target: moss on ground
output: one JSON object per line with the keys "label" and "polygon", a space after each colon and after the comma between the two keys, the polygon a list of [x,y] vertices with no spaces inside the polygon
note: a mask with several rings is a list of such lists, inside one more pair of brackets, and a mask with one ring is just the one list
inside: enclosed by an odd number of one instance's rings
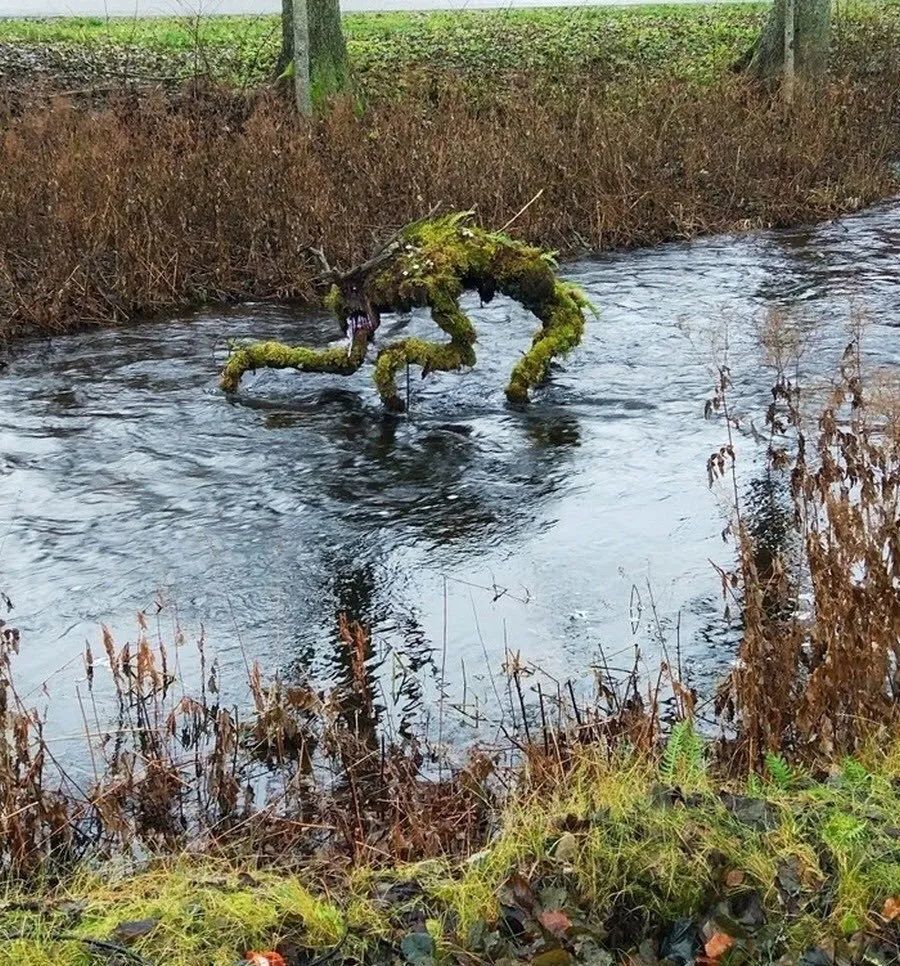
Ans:
{"label": "moss on ground", "polygon": [[121,937],[124,923],[138,923],[138,936],[128,946],[151,962],[179,966],[232,963],[249,949],[297,950],[336,951],[335,960],[389,962],[396,956],[409,962],[453,961],[465,949],[477,960],[523,962],[553,951],[553,962],[613,962],[607,957],[666,934],[674,922],[692,920],[701,944],[714,934],[734,940],[727,963],[793,961],[815,945],[840,952],[847,962],[874,962],[900,938],[890,917],[900,909],[900,745],[838,764],[817,781],[773,758],[768,776],[737,784],[717,781],[707,771],[698,742],[671,742],[660,762],[622,754],[612,759],[595,747],[582,748],[562,771],[546,760],[522,779],[529,786],[504,808],[495,835],[478,855],[392,867],[357,866],[339,875],[332,867],[326,882],[316,872],[187,856],[134,873],[83,872],[45,890],[8,893],[0,906],[0,935],[25,937],[3,943],[2,961],[34,966],[91,963],[90,952],[81,942],[56,938],[62,934],[94,939]]}
{"label": "moss on ground", "polygon": [[[703,78],[720,74],[752,44],[765,16],[766,4],[752,2],[685,5],[648,5],[620,8],[603,7],[413,13],[349,14],[344,19],[350,59],[359,88],[367,95],[391,94],[447,75],[493,89],[503,77],[511,82],[523,73],[539,72],[557,80],[576,70],[618,81],[632,77]],[[48,71],[73,72],[84,78],[94,75],[122,76],[124,70],[138,76],[209,74],[240,84],[255,84],[270,78],[280,47],[280,20],[274,16],[213,16],[209,17],[111,18],[0,19],[0,43],[36,54]],[[900,5],[882,0],[859,0],[841,6],[835,25],[840,49],[867,50],[874,38],[879,49],[897,48],[890,38],[900,41]],[[0,78],[27,69],[27,63],[0,49]]]}

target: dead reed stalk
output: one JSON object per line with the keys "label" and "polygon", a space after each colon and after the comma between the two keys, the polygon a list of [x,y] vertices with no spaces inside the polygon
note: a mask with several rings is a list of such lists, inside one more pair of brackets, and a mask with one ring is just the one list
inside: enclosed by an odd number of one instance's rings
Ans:
{"label": "dead reed stalk", "polygon": [[[835,383],[822,404],[807,402],[798,381],[779,368],[766,420],[771,436],[768,452],[769,472],[784,481],[792,509],[796,541],[774,551],[762,547],[740,512],[740,497],[733,527],[738,551],[738,569],[722,575],[725,592],[742,608],[743,638],[740,660],[720,693],[722,709],[737,717],[740,742],[749,762],[758,763],[766,752],[783,752],[826,761],[854,751],[869,739],[895,733],[900,715],[900,422],[897,417],[898,384],[880,386],[862,363],[858,335],[846,348]],[[726,407],[730,384],[724,375],[714,404],[733,421]],[[733,473],[733,451],[729,463],[718,468]]]}

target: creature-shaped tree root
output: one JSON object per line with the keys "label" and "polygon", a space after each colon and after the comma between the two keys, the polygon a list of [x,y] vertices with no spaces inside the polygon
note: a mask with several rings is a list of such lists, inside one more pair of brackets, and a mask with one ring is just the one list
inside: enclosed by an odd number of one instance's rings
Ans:
{"label": "creature-shaped tree root", "polygon": [[265,367],[348,374],[359,369],[383,313],[429,306],[435,324],[451,338],[443,344],[410,337],[388,345],[379,352],[375,368],[375,384],[387,408],[401,412],[405,406],[396,388],[396,376],[408,363],[422,367],[423,377],[430,372],[455,370],[475,364],[475,330],[457,302],[466,289],[478,292],[483,302],[489,302],[498,291],[519,302],[542,322],[528,350],[514,367],[505,393],[512,402],[527,402],[530,390],[547,376],[552,359],[573,349],[582,339],[588,302],[577,287],[556,278],[553,255],[498,233],[487,232],[470,223],[471,212],[420,221],[403,228],[375,257],[347,272],[326,271],[333,284],[327,300],[351,341],[349,352],[346,346],[317,350],[268,342],[247,345],[230,356],[220,383],[226,391],[235,391],[244,372]]}
{"label": "creature-shaped tree root", "polygon": [[262,368],[296,369],[297,371],[349,375],[357,371],[365,360],[370,336],[365,332],[355,332],[349,349],[346,345],[337,346],[324,349],[314,349],[306,347],[291,347],[275,341],[257,342],[241,346],[230,355],[220,378],[221,388],[230,393],[236,391],[244,373]]}

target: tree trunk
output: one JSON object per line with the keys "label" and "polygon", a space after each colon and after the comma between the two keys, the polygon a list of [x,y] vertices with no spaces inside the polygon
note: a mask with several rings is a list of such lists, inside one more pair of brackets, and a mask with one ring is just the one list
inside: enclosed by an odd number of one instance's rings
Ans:
{"label": "tree trunk", "polygon": [[293,38],[293,0],[282,0],[282,41],[281,48],[274,72],[276,80],[281,78],[287,71],[293,60],[294,43]]}
{"label": "tree trunk", "polygon": [[312,115],[312,96],[310,80],[310,35],[307,0],[293,0],[293,59],[295,100],[298,113],[305,116]]}
{"label": "tree trunk", "polygon": [[796,0],[785,0],[784,37],[783,93],[785,102],[792,105],[794,101],[795,76],[796,74],[795,55],[796,29]]}
{"label": "tree trunk", "polygon": [[[794,0],[793,63],[793,72],[800,78],[810,79],[823,75],[827,69],[831,34],[831,0]],[[769,19],[748,59],[746,66],[748,73],[761,79],[775,79],[784,73],[787,35],[790,26],[787,22],[787,0],[775,0]],[[788,50],[788,68],[792,51]]]}
{"label": "tree trunk", "polygon": [[342,30],[339,0],[282,0],[282,47],[276,69],[276,77],[293,76],[296,102],[300,112],[306,114],[330,95],[346,89],[349,82],[349,70],[346,46]]}
{"label": "tree trunk", "polygon": [[310,83],[313,104],[317,104],[327,97],[347,89],[349,82],[349,69],[346,45],[342,29],[340,5],[339,0],[306,0],[308,9],[310,52]]}

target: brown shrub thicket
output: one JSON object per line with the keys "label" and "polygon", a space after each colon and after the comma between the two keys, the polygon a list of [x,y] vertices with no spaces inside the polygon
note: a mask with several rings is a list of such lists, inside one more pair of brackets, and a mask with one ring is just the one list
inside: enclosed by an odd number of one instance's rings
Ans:
{"label": "brown shrub thicket", "polygon": [[333,262],[348,262],[370,251],[374,237],[433,209],[474,209],[485,226],[501,227],[543,188],[543,196],[515,221],[518,236],[566,252],[648,244],[708,232],[816,220],[859,207],[889,193],[893,184],[889,161],[897,147],[895,120],[900,84],[836,82],[789,113],[777,99],[734,78],[711,86],[656,82],[603,86],[573,83],[551,92],[536,82],[474,98],[450,87],[371,105],[365,113],[343,102],[312,123],[299,122],[275,99],[196,91],[177,97],[141,93],[89,107],[63,101],[7,110],[0,118],[0,336],[59,333],[84,325],[119,321],[189,303],[216,299],[314,297],[315,266],[305,248],[322,245]]}

